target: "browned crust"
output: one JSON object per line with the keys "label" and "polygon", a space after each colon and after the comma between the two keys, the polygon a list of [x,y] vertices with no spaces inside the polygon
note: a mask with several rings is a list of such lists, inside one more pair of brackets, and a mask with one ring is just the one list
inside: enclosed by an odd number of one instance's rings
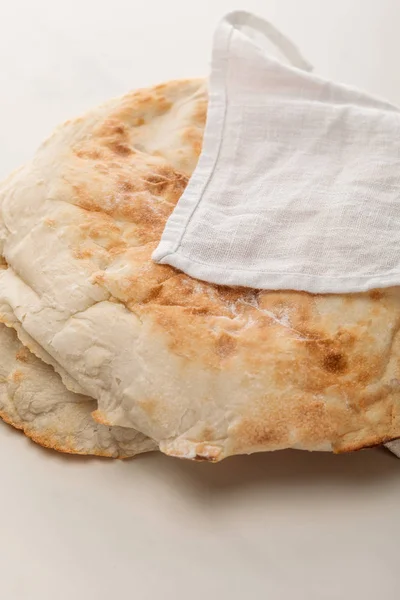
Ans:
{"label": "browned crust", "polygon": [[65,454],[110,458],[127,459],[133,457],[126,455],[127,456],[121,455],[116,457],[99,448],[95,448],[89,452],[75,447],[70,443],[69,445],[60,443],[57,437],[56,431],[48,429],[40,434],[34,431],[24,424],[16,423],[5,411],[0,411],[0,418],[7,424],[20,431],[27,437],[37,444],[47,449],[50,449]]}
{"label": "browned crust", "polygon": [[112,423],[109,422],[105,416],[101,411],[97,409],[91,413],[91,415],[94,421],[102,425],[108,426],[112,426]]}

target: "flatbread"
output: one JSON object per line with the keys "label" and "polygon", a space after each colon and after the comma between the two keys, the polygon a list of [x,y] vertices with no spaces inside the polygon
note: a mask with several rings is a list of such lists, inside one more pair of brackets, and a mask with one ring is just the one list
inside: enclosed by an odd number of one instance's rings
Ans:
{"label": "flatbread", "polygon": [[[0,296],[25,329],[84,391],[99,402],[94,417],[101,423],[135,428],[159,442],[161,451],[171,455],[217,461],[229,455],[287,448],[343,452],[378,444],[400,436],[400,289],[394,288],[363,294],[317,296],[295,292],[273,292],[223,288],[198,282],[166,265],[155,265],[150,259],[168,217],[186,185],[200,151],[206,111],[206,87],[203,81],[174,82],[129,94],[64,125],[39,150],[34,159],[5,184],[0,192],[4,253],[10,268],[0,276]],[[221,228],[229,216],[221,213]]]}
{"label": "flatbread", "polygon": [[[41,354],[48,363],[56,363],[24,330],[12,313],[0,312],[0,419],[22,431],[31,439],[42,446],[66,453],[89,455],[117,458],[128,458],[140,453],[154,450],[158,448],[152,440],[130,428],[110,427],[99,424],[92,418],[92,413],[97,407],[95,400],[79,393],[73,393],[64,386],[60,378],[49,365],[36,357]],[[5,261],[0,256],[0,269],[6,269]],[[78,387],[71,377],[70,382],[73,387]],[[19,335],[25,340],[25,345],[20,341]]]}
{"label": "flatbread", "polygon": [[[1,298],[0,300],[0,323],[5,325],[14,329],[20,342],[36,357],[48,365],[52,366],[61,378],[66,388],[75,393],[85,395],[85,392],[79,384],[59,365],[55,359],[42,348],[26,331],[18,320],[8,304],[1,304]],[[0,268],[8,268],[6,267],[0,267]],[[2,259],[0,256],[0,262]]]}
{"label": "flatbread", "polygon": [[118,458],[127,458],[140,453],[156,449],[156,445],[143,435],[131,429],[120,427],[109,427],[96,423],[90,415],[96,407],[96,402],[91,398],[73,393],[67,390],[54,370],[34,356],[18,339],[14,330],[0,323],[0,416],[4,421],[21,430],[34,441],[43,446],[67,453],[90,455]]}

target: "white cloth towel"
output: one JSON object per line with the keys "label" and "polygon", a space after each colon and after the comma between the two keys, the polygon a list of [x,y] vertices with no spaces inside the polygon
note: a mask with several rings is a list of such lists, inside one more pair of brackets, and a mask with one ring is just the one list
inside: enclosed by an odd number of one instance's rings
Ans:
{"label": "white cloth towel", "polygon": [[[354,292],[400,284],[400,110],[389,103],[347,86],[331,82],[309,72],[310,67],[293,45],[268,23],[248,13],[236,12],[225,17],[216,29],[213,47],[209,106],[202,155],[187,188],[167,223],[159,245],[153,255],[154,261],[172,265],[199,279],[220,284],[246,286],[264,289],[290,289],[321,293]],[[272,42],[285,58],[287,64],[271,55],[265,45]]]}

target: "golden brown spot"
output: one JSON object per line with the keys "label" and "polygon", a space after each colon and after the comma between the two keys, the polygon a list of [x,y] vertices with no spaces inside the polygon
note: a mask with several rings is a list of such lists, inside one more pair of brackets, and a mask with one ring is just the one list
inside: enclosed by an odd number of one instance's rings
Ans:
{"label": "golden brown spot", "polygon": [[[144,181],[145,187],[152,195],[161,196],[164,201],[163,205],[168,211],[164,218],[166,219],[173,208],[173,206],[178,200],[182,194],[188,182],[188,178],[182,174],[172,169],[162,168],[158,168],[156,172],[148,173]],[[171,203],[169,206],[165,203]]]}
{"label": "golden brown spot", "polygon": [[[149,286],[145,301],[154,305],[167,306],[174,307],[179,310],[182,319],[182,310],[187,318],[195,322],[197,316],[200,318],[209,315],[216,314],[223,315],[223,309],[220,305],[217,299],[210,298],[204,289],[197,283],[183,275],[179,274],[171,267],[166,268],[166,265],[158,265],[159,269],[153,272],[153,277],[146,276]],[[157,274],[156,280],[152,278]]]}
{"label": "golden brown spot", "polygon": [[361,435],[358,436],[353,434],[347,435],[342,438],[335,441],[332,446],[333,448],[333,452],[337,454],[356,451],[362,449],[376,447],[393,440],[394,435],[387,435],[371,433],[369,434],[361,430]]}
{"label": "golden brown spot", "polygon": [[271,449],[279,447],[286,443],[288,436],[288,422],[278,417],[277,419],[269,419],[265,420],[259,419],[243,419],[240,424],[235,433],[239,448],[240,446],[243,452],[250,451],[260,447],[263,447]]}
{"label": "golden brown spot", "polygon": [[[124,217],[137,225],[149,226],[150,224],[153,227],[157,226],[158,228],[162,229],[164,225],[164,221],[152,208],[150,203],[145,200],[138,198],[136,198],[134,203],[129,202],[121,203],[119,208],[120,214],[124,216]],[[158,229],[153,229],[152,234],[158,234]]]}
{"label": "golden brown spot", "polygon": [[182,136],[184,141],[190,145],[194,151],[196,155],[200,155],[202,144],[202,133],[198,128],[194,127],[187,127],[183,132]]}
{"label": "golden brown spot", "polygon": [[306,396],[298,400],[292,410],[291,420],[297,431],[298,440],[307,447],[309,445],[317,444],[331,438],[333,434],[333,427],[336,417],[334,413],[330,414],[324,402],[308,400]]}
{"label": "golden brown spot", "polygon": [[155,86],[154,89],[157,92],[162,92],[169,86],[166,83],[162,83]]}
{"label": "golden brown spot", "polygon": [[173,104],[164,97],[160,97],[159,99],[158,97],[156,103],[159,110],[159,111],[164,112],[165,112],[171,109],[172,105]]}
{"label": "golden brown spot", "polygon": [[94,253],[94,250],[90,248],[84,248],[76,250],[73,252],[73,256],[77,259],[87,259],[93,257]]}
{"label": "golden brown spot", "polygon": [[[309,329],[301,328],[295,329],[300,335],[302,339],[301,344],[304,344],[308,351],[322,367],[326,372],[336,375],[344,373],[348,365],[348,360],[342,351],[344,346],[352,346],[354,343],[354,337],[348,332],[340,330],[335,338],[324,337],[323,332],[315,331]],[[326,380],[325,385],[329,382]]]}
{"label": "golden brown spot", "polygon": [[16,354],[16,359],[22,362],[27,362],[29,358],[30,354],[29,350],[25,347],[21,347]]}
{"label": "golden brown spot", "polygon": [[147,91],[139,91],[135,96],[137,97],[137,101],[139,105],[144,104],[148,104],[150,105],[153,101],[155,97],[155,93],[150,93]]}
{"label": "golden brown spot", "polygon": [[22,372],[21,371],[15,370],[12,374],[11,378],[14,383],[19,383],[23,380],[24,376]]}
{"label": "golden brown spot", "polygon": [[75,150],[75,154],[78,158],[96,160],[102,158],[102,154],[100,150],[90,149],[77,149],[79,150]]}
{"label": "golden brown spot", "polygon": [[152,189],[153,188],[157,188],[153,191],[155,191],[159,194],[160,194],[164,191],[166,187],[171,184],[171,181],[165,177],[161,175],[155,174],[151,175],[146,176],[146,183],[150,185]]}
{"label": "golden brown spot", "polygon": [[337,334],[337,339],[341,346],[349,349],[353,348],[358,339],[356,335],[352,332],[348,330],[344,329],[339,329],[338,333]]}
{"label": "golden brown spot", "polygon": [[111,258],[113,258],[125,252],[125,251],[128,247],[128,246],[125,242],[116,240],[110,240],[106,245],[105,247],[109,254]]}
{"label": "golden brown spot", "polygon": [[[290,326],[301,334],[306,325],[315,321],[312,317],[315,303],[315,299],[312,295],[301,292],[269,292],[261,291],[256,296],[258,305],[262,309],[266,309],[275,314],[283,315],[286,313],[290,318]],[[304,337],[308,336],[308,327],[307,332]]]}
{"label": "golden brown spot", "polygon": [[222,358],[226,358],[232,355],[236,349],[237,343],[235,339],[231,336],[224,333],[215,341],[215,350],[218,356]]}
{"label": "golden brown spot", "polygon": [[145,119],[142,117],[138,117],[131,120],[131,122],[132,126],[137,127],[143,126],[145,123]]}
{"label": "golden brown spot", "polygon": [[121,180],[119,183],[120,188],[122,192],[129,193],[135,191],[135,187],[131,181],[127,180]]}
{"label": "golden brown spot", "polygon": [[94,133],[101,138],[114,137],[116,136],[125,138],[129,135],[129,130],[128,128],[121,119],[117,118],[110,117],[101,123],[95,128]]}
{"label": "golden brown spot", "polygon": [[134,154],[134,150],[133,150],[126,144],[119,142],[115,141],[108,143],[108,146],[112,151],[121,156],[129,156],[133,154]]}
{"label": "golden brown spot", "polygon": [[194,118],[200,126],[202,126],[206,123],[207,107],[208,103],[207,100],[202,100],[197,103],[196,109],[194,113]]}
{"label": "golden brown spot", "polygon": [[112,426],[112,425],[107,419],[105,415],[99,410],[96,410],[91,413],[92,418],[93,418],[97,423],[108,426]]}
{"label": "golden brown spot", "polygon": [[92,283],[100,285],[104,285],[105,283],[105,278],[104,273],[99,272],[92,275],[91,279]]}
{"label": "golden brown spot", "polygon": [[378,301],[376,300],[381,300],[385,295],[382,290],[376,289],[369,291],[369,297],[373,300]]}
{"label": "golden brown spot", "polygon": [[92,196],[83,185],[77,185],[73,184],[72,187],[75,193],[74,203],[78,206],[86,210],[91,211],[100,211],[101,209],[100,205],[94,200]]}
{"label": "golden brown spot", "polygon": [[[212,313],[212,308],[210,307],[186,307],[183,309],[184,313],[192,315],[203,316],[211,315]],[[177,303],[178,302],[173,303],[176,305]]]}
{"label": "golden brown spot", "polygon": [[347,361],[345,356],[337,352],[328,352],[326,356],[324,357],[322,362],[324,369],[332,373],[343,373],[346,369],[347,365]]}
{"label": "golden brown spot", "polygon": [[49,227],[54,227],[55,225],[56,224],[54,219],[46,218],[44,221],[45,225],[47,225]]}

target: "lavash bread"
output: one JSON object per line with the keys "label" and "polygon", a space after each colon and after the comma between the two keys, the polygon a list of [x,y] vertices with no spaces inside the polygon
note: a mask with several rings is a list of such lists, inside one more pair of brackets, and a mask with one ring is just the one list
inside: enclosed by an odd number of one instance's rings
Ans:
{"label": "lavash bread", "polygon": [[[206,113],[206,83],[195,80],[170,83],[127,95],[62,126],[39,150],[35,157],[0,190],[3,252],[9,267],[0,277],[0,292],[3,308],[11,312],[24,330],[59,366],[67,387],[73,382],[99,402],[93,417],[103,425],[133,427],[157,441],[162,451],[175,456],[216,461],[229,455],[287,448],[344,452],[382,443],[400,436],[400,289],[394,288],[363,294],[317,296],[296,292],[272,292],[225,288],[198,282],[166,265],[152,264],[151,257],[168,217],[182,193],[199,156]],[[221,228],[227,215],[221,214]]]}
{"label": "lavash bread", "polygon": [[67,453],[90,455],[118,458],[127,458],[140,453],[156,449],[154,442],[132,429],[117,427],[109,427],[96,423],[90,416],[96,406],[96,402],[91,398],[68,391],[52,368],[33,355],[18,339],[14,330],[0,323],[0,416],[4,421],[21,430],[34,441],[43,446]]}
{"label": "lavash bread", "polygon": [[[0,306],[0,418],[5,422],[20,430],[33,441],[47,448],[70,454],[91,455],[114,458],[128,458],[144,452],[156,450],[157,446],[152,440],[130,428],[116,427],[108,427],[97,423],[92,417],[92,412],[97,408],[94,399],[79,393],[73,393],[64,386],[60,378],[49,364],[56,364],[54,360],[25,332],[21,325],[10,312],[3,312]],[[8,266],[0,256],[0,269],[4,270]],[[71,377],[70,382],[73,387],[77,387]],[[20,335],[26,344],[21,343]],[[42,362],[40,355],[47,361]]]}

